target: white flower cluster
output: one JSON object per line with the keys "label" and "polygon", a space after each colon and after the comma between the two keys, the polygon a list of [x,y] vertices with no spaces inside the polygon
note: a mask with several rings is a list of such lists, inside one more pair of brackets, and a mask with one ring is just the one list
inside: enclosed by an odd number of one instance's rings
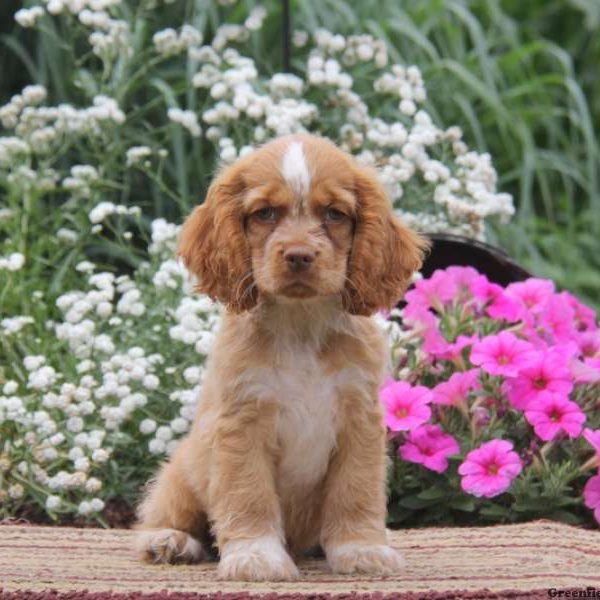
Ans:
{"label": "white flower cluster", "polygon": [[[267,78],[260,73],[254,60],[231,46],[246,42],[252,33],[262,27],[267,11],[256,5],[242,24],[228,23],[218,26],[210,43],[202,46],[202,33],[189,24],[157,31],[152,38],[157,57],[175,57],[187,53],[186,75],[205,97],[201,111],[171,107],[167,112],[167,119],[182,126],[194,138],[202,135],[204,122],[206,138],[214,142],[221,162],[230,163],[253,147],[275,136],[308,130],[331,136],[363,163],[378,166],[397,210],[417,215],[411,219],[421,229],[433,228],[484,238],[486,219],[495,215],[507,220],[514,211],[510,196],[497,192],[496,176],[489,158],[469,151],[458,128],[440,129],[424,108],[427,95],[421,72],[416,66],[389,65],[385,42],[367,34],[344,36],[319,28],[312,36],[298,31],[307,61],[300,76],[279,73]],[[65,105],[54,108],[32,106],[44,99],[43,89],[27,89],[0,110],[0,117],[18,136],[0,138],[0,167],[21,164],[21,171],[14,173],[24,190],[39,184],[40,174],[23,164],[22,158],[50,152],[63,133],[101,134],[106,119],[120,125],[126,117],[113,99],[97,95],[92,107],[84,110]],[[118,8],[118,2],[83,0],[49,0],[45,7],[54,14],[66,11],[78,16],[78,21],[100,36],[127,29],[126,13]],[[127,151],[125,164],[147,166],[152,152],[149,146],[134,146]],[[366,62],[373,91],[365,100],[354,91],[363,75]],[[43,177],[49,190],[52,186],[51,172]],[[109,42],[112,49],[119,43]]]}
{"label": "white flower cluster", "polygon": [[133,146],[126,151],[126,162],[127,166],[131,166],[143,163],[154,154],[151,148],[147,146]]}
{"label": "white flower cluster", "polygon": [[122,0],[43,0],[46,5],[47,12],[53,15],[60,14],[64,12],[68,12],[74,15],[78,15],[79,14],[87,9],[91,9],[93,11],[101,11],[121,4]]}
{"label": "white flower cluster", "polygon": [[258,72],[253,60],[242,56],[234,49],[226,49],[216,66],[213,61],[203,64],[200,70],[193,78],[193,84],[197,87],[209,89],[210,96],[216,101],[214,106],[204,111],[202,117],[205,122],[211,126],[207,132],[208,139],[219,139],[226,136],[223,129],[229,127],[244,116],[255,122],[264,121],[264,126],[271,131],[268,135],[262,125],[256,128],[254,137],[256,142],[263,141],[265,136],[281,135],[304,130],[318,116],[317,106],[300,98],[291,97],[285,91],[289,92],[294,96],[300,95],[303,87],[301,80],[292,75],[274,76],[268,83],[268,87],[272,90],[272,94],[265,94],[258,89]]}
{"label": "white flower cluster", "polygon": [[91,187],[99,178],[99,174],[96,168],[90,165],[73,165],[70,170],[70,177],[63,178],[62,186],[66,189],[74,193],[75,196],[85,197],[89,197],[91,192]]}
{"label": "white flower cluster", "polygon": [[[17,136],[0,136],[0,168],[21,167],[28,169],[35,177],[40,175],[22,163],[24,159],[34,154],[41,155],[50,154],[56,145],[60,144],[64,136],[100,136],[105,130],[108,123],[119,125],[125,121],[125,115],[115,100],[103,95],[93,97],[92,106],[82,109],[78,109],[68,104],[62,104],[56,107],[33,106],[36,102],[41,102],[45,96],[45,89],[40,86],[30,86],[0,109],[0,120],[5,128],[13,128]],[[47,170],[47,177],[52,174],[52,170]]]}
{"label": "white flower cluster", "polygon": [[210,45],[217,51],[221,51],[227,47],[230,43],[242,43],[248,40],[251,33],[260,30],[267,15],[265,8],[259,5],[254,7],[246,19],[243,25],[229,24],[229,23],[219,26]]}
{"label": "white flower cluster", "polygon": [[186,24],[181,29],[179,33],[175,30],[171,28],[164,29],[154,34],[153,41],[156,51],[163,56],[171,56],[179,54],[191,48],[198,46],[202,44],[203,38],[202,34],[194,27]]}
{"label": "white flower cluster", "polygon": [[[104,510],[104,490],[109,491],[110,460],[135,430],[144,438],[148,454],[161,457],[175,449],[179,439],[190,427],[202,381],[203,365],[221,321],[217,305],[208,298],[187,296],[189,274],[170,258],[178,227],[162,219],[152,222],[152,263],[139,268],[133,278],[85,267],[80,270],[87,274],[82,289],[69,291],[58,297],[56,304],[63,317],[52,326],[57,339],[66,345],[65,352],[56,351],[50,356],[40,354],[24,356],[22,367],[23,376],[8,380],[0,388],[0,423],[12,423],[15,434],[3,441],[5,454],[0,457],[4,483],[0,483],[0,497],[21,498],[27,491],[11,474],[31,477],[47,494],[44,506],[49,512],[64,511],[90,515]],[[1,327],[16,330],[35,322],[33,318],[14,318],[10,322],[3,320]]]}
{"label": "white flower cluster", "polygon": [[215,312],[216,306],[208,297],[195,298],[191,297],[183,297],[179,305],[173,313],[175,324],[169,330],[170,338],[188,345],[194,346],[196,352],[202,355],[208,354],[214,341],[214,332],[218,327],[220,320],[219,314]]}
{"label": "white flower cluster", "polygon": [[[207,124],[206,137],[215,143],[222,163],[230,163],[270,137],[308,130],[328,134],[327,120],[316,104],[306,99],[307,91],[315,90],[325,98],[337,120],[331,130],[345,149],[356,155],[359,162],[377,167],[398,211],[411,213],[411,221],[418,229],[434,231],[442,230],[483,238],[485,219],[492,216],[509,217],[514,211],[510,196],[497,192],[495,172],[488,157],[468,151],[459,128],[439,129],[424,108],[427,95],[421,72],[416,66],[387,65],[388,59],[385,44],[369,35],[341,36],[321,29],[314,34],[314,47],[308,54],[305,78],[289,74],[276,74],[268,79],[263,78],[252,59],[226,45],[233,41],[239,42],[247,30],[241,26],[227,26],[221,33],[229,41],[190,49],[189,55],[199,67],[191,79],[194,86],[207,91],[208,99],[202,113],[202,121]],[[394,119],[383,118],[353,90],[355,83],[351,69],[353,65],[370,61],[377,73],[372,82],[376,109],[387,106],[386,114],[396,114]],[[201,134],[195,112],[169,108],[169,118],[182,124],[194,136]],[[250,132],[240,136],[239,124],[242,120]]]}
{"label": "white flower cluster", "polygon": [[18,252],[16,252],[4,257],[0,257],[0,270],[17,271],[21,269],[25,263],[25,259],[24,255]]}
{"label": "white flower cluster", "polygon": [[151,227],[151,242],[149,246],[149,251],[150,255],[154,255],[164,253],[168,256],[172,256],[176,248],[176,241],[181,227],[168,222],[162,218],[152,220]]}
{"label": "white flower cluster", "polygon": [[[385,66],[387,58],[375,40],[362,36],[345,37],[320,30],[315,35],[318,49],[312,52],[308,62],[308,79],[313,85],[335,90],[336,96],[348,110],[346,120],[340,131],[344,147],[355,154],[362,163],[379,167],[382,178],[398,211],[408,217],[408,221],[419,230],[452,232],[480,238],[485,236],[484,219],[495,215],[506,221],[514,212],[512,196],[496,191],[496,176],[489,155],[469,152],[459,128],[439,129],[423,107],[427,94],[420,70],[414,66],[393,65],[373,82],[373,89],[385,103],[389,97],[397,101],[397,120],[392,121],[370,116],[370,109],[352,90],[351,78],[341,70],[341,64],[351,65],[358,60],[373,60],[377,66]],[[422,189],[431,186],[431,193],[425,196]]]}
{"label": "white flower cluster", "polygon": [[101,9],[96,9],[92,10],[84,9],[79,12],[79,21],[84,25],[95,30],[89,35],[88,40],[95,54],[107,62],[122,53],[129,55],[133,54],[133,50],[130,45],[130,31],[129,24],[125,21],[111,18],[107,12]]}
{"label": "white flower cluster", "polygon": [[20,94],[14,95],[8,103],[0,108],[0,121],[5,128],[13,128],[17,127],[19,114],[28,106],[34,106],[39,104],[45,100],[47,96],[47,91],[45,87],[40,85],[31,85],[25,87]]}
{"label": "white flower cluster", "polygon": [[90,211],[89,218],[91,222],[97,224],[103,222],[109,215],[125,215],[138,216],[142,213],[140,207],[134,206],[117,205],[111,202],[104,201],[98,204]]}
{"label": "white flower cluster", "polygon": [[181,125],[189,131],[193,137],[198,137],[201,135],[202,131],[195,113],[189,110],[183,110],[176,108],[169,108],[167,115],[170,120]]}
{"label": "white flower cluster", "polygon": [[32,317],[28,316],[20,316],[8,317],[1,320],[0,325],[2,328],[2,333],[5,335],[12,335],[19,332],[27,325],[34,323],[35,321]]}
{"label": "white flower cluster", "polygon": [[8,167],[19,162],[21,160],[29,155],[31,151],[29,144],[18,137],[9,136],[5,137],[0,137],[0,167]]}
{"label": "white flower cluster", "polygon": [[40,6],[35,6],[31,8],[24,8],[19,10],[15,13],[14,17],[17,23],[21,26],[25,28],[30,28],[35,26],[40,18],[45,14],[44,9]]}

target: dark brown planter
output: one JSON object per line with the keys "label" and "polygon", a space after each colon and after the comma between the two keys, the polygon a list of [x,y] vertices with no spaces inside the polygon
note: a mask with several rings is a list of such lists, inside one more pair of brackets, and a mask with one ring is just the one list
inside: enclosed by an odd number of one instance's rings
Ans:
{"label": "dark brown planter", "polygon": [[500,285],[505,286],[512,282],[521,281],[532,276],[528,271],[516,263],[503,251],[491,245],[465,237],[447,234],[428,234],[427,236],[432,242],[432,247],[421,271],[424,277],[429,277],[436,269],[442,269],[452,266],[470,266],[486,276],[491,281]]}

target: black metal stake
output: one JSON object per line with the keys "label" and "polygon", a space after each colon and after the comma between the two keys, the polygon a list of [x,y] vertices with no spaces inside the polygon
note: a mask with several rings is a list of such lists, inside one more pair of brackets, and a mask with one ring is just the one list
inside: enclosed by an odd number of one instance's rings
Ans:
{"label": "black metal stake", "polygon": [[291,72],[291,21],[289,0],[282,0],[282,66],[284,72]]}

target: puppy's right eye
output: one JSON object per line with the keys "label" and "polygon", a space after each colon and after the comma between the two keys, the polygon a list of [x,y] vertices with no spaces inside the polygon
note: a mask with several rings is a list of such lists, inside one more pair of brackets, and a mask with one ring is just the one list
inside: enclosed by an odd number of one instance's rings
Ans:
{"label": "puppy's right eye", "polygon": [[251,216],[264,223],[274,223],[276,219],[277,214],[275,208],[271,207],[265,207],[254,212]]}

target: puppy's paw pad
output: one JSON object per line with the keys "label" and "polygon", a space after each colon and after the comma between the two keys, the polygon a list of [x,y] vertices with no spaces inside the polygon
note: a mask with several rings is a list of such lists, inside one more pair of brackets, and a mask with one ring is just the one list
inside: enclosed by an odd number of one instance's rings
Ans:
{"label": "puppy's paw pad", "polygon": [[188,564],[200,562],[207,556],[200,542],[185,532],[174,529],[162,529],[140,532],[137,537],[136,548],[143,561],[155,563]]}
{"label": "puppy's paw pad", "polygon": [[339,573],[360,573],[376,575],[391,575],[400,572],[404,566],[404,562],[400,553],[388,545],[366,544],[350,543],[331,548],[327,553],[328,562],[334,572]]}
{"label": "puppy's paw pad", "polygon": [[258,538],[250,540],[237,540],[227,543],[222,551],[218,569],[218,578],[225,580],[252,581],[280,581],[293,580],[299,577],[298,569],[279,541],[265,536],[265,538]]}

